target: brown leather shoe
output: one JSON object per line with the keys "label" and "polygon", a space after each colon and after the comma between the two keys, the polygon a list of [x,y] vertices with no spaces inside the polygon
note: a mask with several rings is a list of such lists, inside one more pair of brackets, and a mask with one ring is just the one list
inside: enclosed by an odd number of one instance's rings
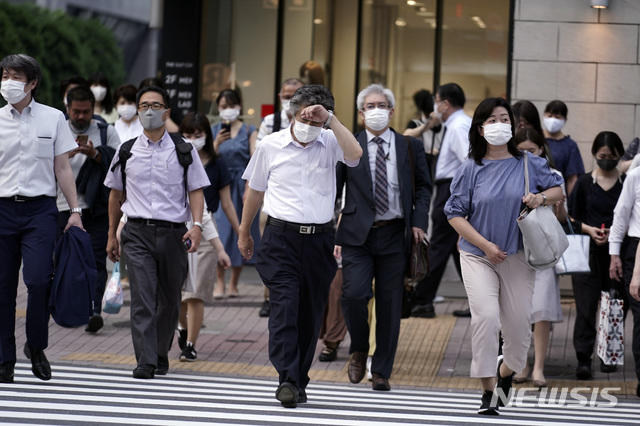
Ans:
{"label": "brown leather shoe", "polygon": [[390,391],[391,389],[388,379],[387,379],[383,377],[379,374],[377,373],[373,373],[372,376],[373,376],[372,387],[373,390],[382,391]]}
{"label": "brown leather shoe", "polygon": [[366,371],[367,352],[353,352],[350,357],[348,369],[348,374],[350,382],[356,384],[362,381],[363,377],[364,378]]}

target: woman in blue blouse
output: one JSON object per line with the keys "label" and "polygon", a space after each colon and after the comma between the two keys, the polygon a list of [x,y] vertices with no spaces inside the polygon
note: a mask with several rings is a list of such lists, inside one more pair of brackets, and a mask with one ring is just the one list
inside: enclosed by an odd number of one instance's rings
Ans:
{"label": "woman in blue blouse", "polygon": [[[498,405],[507,404],[514,372],[520,372],[525,368],[530,340],[530,315],[535,277],[535,272],[525,261],[522,238],[516,222],[524,203],[530,210],[562,200],[562,178],[551,171],[545,159],[519,151],[513,138],[514,120],[510,105],[503,98],[488,98],[481,102],[474,114],[469,134],[470,146],[469,157],[458,170],[451,184],[451,195],[444,209],[450,224],[462,236],[459,243],[463,279],[472,316],[472,360],[470,376],[480,378],[483,394],[479,414],[498,415]],[[498,363],[497,384],[505,399],[498,393],[494,398],[493,391],[496,384],[496,363],[500,330],[504,339],[503,356]],[[524,197],[524,167],[523,154],[528,156],[530,193]]]}

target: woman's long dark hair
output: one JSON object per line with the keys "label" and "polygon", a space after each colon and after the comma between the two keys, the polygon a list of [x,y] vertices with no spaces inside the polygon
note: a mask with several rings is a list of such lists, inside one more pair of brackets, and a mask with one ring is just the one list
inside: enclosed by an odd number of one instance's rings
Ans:
{"label": "woman's long dark hair", "polygon": [[113,109],[113,101],[109,81],[103,73],[98,71],[94,73],[87,79],[87,83],[89,87],[92,85],[100,85],[106,87],[106,95],[101,104],[104,110],[107,114],[111,113]]}
{"label": "woman's long dark hair", "polygon": [[[495,97],[497,98],[488,98],[482,101],[475,110],[469,132],[470,149],[469,150],[469,158],[473,158],[477,165],[482,165],[482,159],[486,156],[488,143],[483,136],[481,136],[479,130],[483,123],[489,118],[496,107],[503,107],[507,110],[511,123],[512,136],[514,134],[515,124],[513,114],[509,103],[503,98]],[[516,158],[522,157],[523,153],[518,149],[513,136],[507,144],[509,153]]]}
{"label": "woman's long dark hair", "polygon": [[214,149],[212,132],[210,122],[204,114],[192,111],[185,116],[180,124],[179,131],[182,134],[192,134],[201,131],[205,133],[205,143],[202,149],[210,158],[212,163],[215,163],[218,156]]}

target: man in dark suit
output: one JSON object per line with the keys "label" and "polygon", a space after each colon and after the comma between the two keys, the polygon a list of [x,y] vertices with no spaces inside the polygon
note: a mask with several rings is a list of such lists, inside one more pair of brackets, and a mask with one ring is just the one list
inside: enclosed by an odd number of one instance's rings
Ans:
{"label": "man in dark suit", "polygon": [[395,101],[393,93],[377,83],[366,88],[357,97],[358,114],[364,119],[365,130],[355,135],[363,150],[363,155],[357,167],[350,168],[338,166],[338,189],[346,183],[346,198],[336,238],[336,255],[342,254],[344,279],[342,302],[343,313],[351,338],[349,369],[349,378],[352,383],[359,383],[365,375],[367,355],[369,348],[368,301],[375,295],[372,283],[375,277],[376,319],[376,347],[371,366],[374,390],[390,390],[389,379],[393,366],[399,333],[404,279],[412,241],[421,241],[427,229],[431,187],[429,173],[421,143],[416,139],[404,137],[389,127],[389,119],[393,116]]}

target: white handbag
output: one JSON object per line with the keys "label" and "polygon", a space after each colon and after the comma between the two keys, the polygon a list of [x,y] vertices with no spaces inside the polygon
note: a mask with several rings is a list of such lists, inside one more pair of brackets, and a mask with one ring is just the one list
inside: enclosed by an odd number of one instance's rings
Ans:
{"label": "white handbag", "polygon": [[[551,268],[558,262],[569,245],[568,239],[554,213],[551,206],[542,206],[531,210],[527,208],[523,210],[517,220],[518,225],[522,234],[526,262],[535,270],[543,270]],[[528,152],[524,152],[525,197],[529,193]]]}
{"label": "white handbag", "polygon": [[568,226],[571,233],[567,237],[569,242],[569,246],[562,256],[561,260],[555,265],[555,271],[557,275],[587,274],[591,272],[589,264],[590,236],[583,234],[575,234],[570,220],[568,219]]}

